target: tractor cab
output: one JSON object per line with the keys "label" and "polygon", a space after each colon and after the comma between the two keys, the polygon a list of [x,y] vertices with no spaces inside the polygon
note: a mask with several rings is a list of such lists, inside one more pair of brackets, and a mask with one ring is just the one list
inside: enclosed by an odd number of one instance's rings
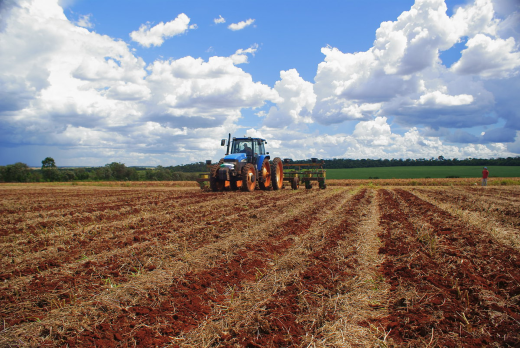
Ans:
{"label": "tractor cab", "polygon": [[262,162],[265,158],[269,158],[268,153],[265,152],[265,146],[263,145],[267,142],[263,139],[257,138],[233,138],[232,144],[230,144],[230,148],[224,159],[225,161],[230,160],[255,164],[259,162]]}

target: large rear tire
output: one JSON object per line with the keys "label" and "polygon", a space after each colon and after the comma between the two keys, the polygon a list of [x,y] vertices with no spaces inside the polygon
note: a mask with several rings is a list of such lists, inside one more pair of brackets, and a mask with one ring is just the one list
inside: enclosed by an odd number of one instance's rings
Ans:
{"label": "large rear tire", "polygon": [[209,177],[210,185],[210,189],[214,192],[219,192],[224,190],[225,184],[224,182],[219,180],[218,177],[218,171],[220,167],[220,166],[223,162],[222,158],[218,164],[213,165],[210,170],[210,179]]}
{"label": "large rear tire", "polygon": [[259,174],[260,178],[263,178],[263,182],[259,180],[259,185],[262,190],[266,190],[270,189],[272,184],[271,171],[271,167],[269,162],[266,158],[263,162],[261,170]]}
{"label": "large rear tire", "polygon": [[273,162],[271,168],[271,174],[272,186],[274,190],[278,190],[282,188],[283,186],[283,163],[281,159],[277,157],[273,160]]}
{"label": "large rear tire", "polygon": [[243,191],[252,192],[254,191],[256,184],[255,168],[254,168],[253,164],[248,163],[243,167],[242,172],[242,185],[241,187]]}

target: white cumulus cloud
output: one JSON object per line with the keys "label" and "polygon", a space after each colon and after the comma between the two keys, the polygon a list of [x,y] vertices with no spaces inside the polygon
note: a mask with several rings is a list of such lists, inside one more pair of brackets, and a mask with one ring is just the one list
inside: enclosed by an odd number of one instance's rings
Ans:
{"label": "white cumulus cloud", "polygon": [[233,31],[236,31],[241,30],[248,26],[252,25],[255,21],[255,19],[249,19],[245,21],[241,21],[237,23],[233,23],[228,26],[229,29]]}
{"label": "white cumulus cloud", "polygon": [[91,22],[91,14],[86,14],[88,15],[80,15],[76,23],[78,26],[86,28],[93,28],[94,26]]}
{"label": "white cumulus cloud", "polygon": [[[520,121],[518,99],[518,42],[513,14],[504,8],[499,16],[494,12],[496,1],[479,0],[460,7],[451,18],[446,13],[446,6],[442,0],[419,0],[395,21],[382,23],[372,47],[364,52],[345,53],[334,47],[323,47],[324,60],[318,67],[314,82],[305,81],[295,68],[284,70],[272,88],[241,68],[240,64],[248,63],[258,51],[258,45],[237,49],[229,56],[215,56],[205,59],[188,56],[176,59],[161,58],[148,65],[122,40],[93,32],[66,18],[58,0],[18,0],[17,5],[1,8],[0,39],[0,50],[0,138],[5,146],[0,151],[20,154],[42,151],[41,159],[59,152],[69,165],[101,165],[115,161],[131,164],[173,164],[193,162],[222,155],[218,140],[229,133],[265,137],[271,152],[281,157],[305,158],[314,157],[382,158],[479,157],[515,156],[519,148]],[[188,17],[182,13],[176,20],[134,32],[142,46],[160,45],[167,38],[193,28]],[[459,61],[448,68],[443,64],[440,52],[453,48],[461,39],[467,43]],[[242,125],[244,109],[255,109],[261,128]],[[310,124],[313,122],[333,126],[329,128]],[[237,28],[249,25],[245,22],[236,24]]]}
{"label": "white cumulus cloud", "polygon": [[194,26],[189,26],[190,19],[185,13],[181,13],[173,20],[166,23],[161,22],[158,24],[150,28],[149,24],[145,24],[141,25],[138,31],[134,31],[130,33],[130,37],[144,47],[157,46],[161,46],[165,39],[184,33],[189,29],[197,28]]}
{"label": "white cumulus cloud", "polygon": [[250,54],[254,56],[254,55],[258,48],[258,44],[254,44],[253,46],[247,49],[239,49],[230,57],[232,60],[234,64],[241,64],[248,63],[248,58],[247,54]]}
{"label": "white cumulus cloud", "polygon": [[58,144],[71,150],[70,163],[102,165],[111,161],[135,163],[140,160],[159,164],[195,161],[212,156],[219,150],[218,139],[227,132],[238,130],[237,123],[241,117],[241,109],[262,107],[266,100],[279,100],[278,93],[260,82],[254,82],[252,76],[236,66],[247,61],[247,56],[255,53],[257,46],[238,50],[230,57],[212,57],[206,60],[189,56],[175,60],[157,60],[147,68],[142,59],[135,56],[126,43],[79,27],[68,21],[56,0],[24,0],[22,6],[12,7],[0,35],[0,47],[12,47],[8,51],[0,49],[0,139],[15,146],[33,146]]}
{"label": "white cumulus cloud", "polygon": [[467,49],[462,51],[462,56],[460,60],[454,64],[451,68],[455,73],[464,74],[480,75],[485,78],[505,78],[513,76],[518,73],[520,65],[520,53],[513,37],[511,37],[505,40],[500,38],[494,39],[482,34],[478,34],[466,42]]}
{"label": "white cumulus cloud", "polygon": [[280,72],[280,76],[281,80],[276,82],[274,89],[279,94],[281,101],[277,102],[276,106],[271,107],[264,122],[266,126],[273,127],[284,127],[292,124],[305,123],[312,123],[311,113],[316,102],[316,96],[313,92],[313,84],[302,79],[295,68],[289,70]]}
{"label": "white cumulus cloud", "polygon": [[436,105],[444,106],[448,106],[465,105],[473,103],[473,95],[463,94],[454,96],[445,94],[439,91],[435,91],[433,92],[427,93],[421,96],[419,100],[419,104],[427,104],[431,106],[438,106]]}
{"label": "white cumulus cloud", "polygon": [[217,24],[221,24],[226,22],[225,18],[223,18],[220,14],[219,17],[214,19],[214,23]]}
{"label": "white cumulus cloud", "polygon": [[[494,2],[490,0],[479,0],[457,8],[453,16],[448,16],[444,0],[416,0],[410,10],[402,13],[396,21],[383,22],[377,31],[373,47],[364,52],[344,53],[333,47],[321,48],[325,58],[318,66],[314,88],[317,99],[312,115],[313,120],[325,125],[336,124],[351,120],[367,120],[379,116],[396,116],[396,122],[407,126],[423,124],[432,127],[467,127],[471,125],[489,125],[498,122],[492,109],[496,106],[493,94],[487,90],[481,79],[511,78],[518,75],[520,63],[520,54],[514,37],[499,37],[500,33],[512,32],[499,28],[515,16],[516,12],[501,20],[494,14]],[[440,53],[450,49],[466,37],[467,48],[462,51],[462,57],[449,69],[443,65]]]}

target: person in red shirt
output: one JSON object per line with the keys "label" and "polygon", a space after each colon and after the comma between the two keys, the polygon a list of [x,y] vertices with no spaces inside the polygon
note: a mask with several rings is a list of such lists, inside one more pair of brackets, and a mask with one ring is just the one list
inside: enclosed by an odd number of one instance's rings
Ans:
{"label": "person in red shirt", "polygon": [[484,168],[482,172],[482,186],[487,186],[487,179],[489,175],[489,171],[488,171],[487,167],[484,167]]}

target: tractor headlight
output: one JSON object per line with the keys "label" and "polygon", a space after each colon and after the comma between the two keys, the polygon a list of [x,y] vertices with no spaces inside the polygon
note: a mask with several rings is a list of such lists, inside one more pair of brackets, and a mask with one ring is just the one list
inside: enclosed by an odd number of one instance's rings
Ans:
{"label": "tractor headlight", "polygon": [[228,168],[230,170],[234,170],[235,165],[233,164],[235,163],[223,163],[222,166]]}

